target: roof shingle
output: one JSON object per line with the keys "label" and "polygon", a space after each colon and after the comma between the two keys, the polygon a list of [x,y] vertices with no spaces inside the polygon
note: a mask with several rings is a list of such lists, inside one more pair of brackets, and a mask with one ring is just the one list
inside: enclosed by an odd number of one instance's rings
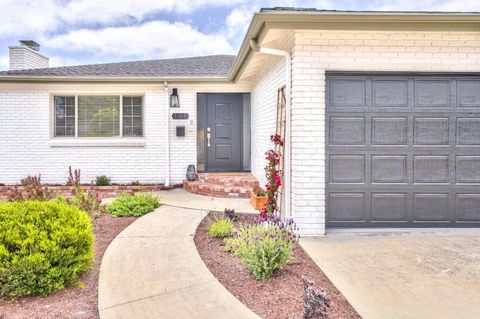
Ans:
{"label": "roof shingle", "polygon": [[119,77],[147,77],[170,78],[228,78],[230,72],[235,59],[234,55],[214,55],[208,56],[168,59],[164,59],[140,61],[113,63],[58,67],[37,69],[13,70],[0,72],[0,76],[5,77],[11,76],[40,77],[96,77],[100,78]]}

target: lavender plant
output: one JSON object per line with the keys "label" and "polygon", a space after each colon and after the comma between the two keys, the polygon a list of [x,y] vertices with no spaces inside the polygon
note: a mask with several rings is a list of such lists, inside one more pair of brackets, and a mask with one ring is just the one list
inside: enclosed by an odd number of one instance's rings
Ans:
{"label": "lavender plant", "polygon": [[296,226],[293,220],[284,221],[278,218],[273,218],[270,220],[240,227],[231,237],[225,238],[225,250],[229,251],[241,258],[249,270],[257,280],[264,280],[270,278],[277,271],[283,268],[291,258],[291,252],[299,237],[295,234]]}

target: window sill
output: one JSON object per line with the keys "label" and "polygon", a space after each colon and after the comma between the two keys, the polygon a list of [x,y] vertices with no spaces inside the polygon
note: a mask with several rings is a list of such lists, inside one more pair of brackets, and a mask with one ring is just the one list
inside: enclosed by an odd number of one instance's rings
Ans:
{"label": "window sill", "polygon": [[50,139],[49,144],[50,147],[145,147],[145,138],[56,138],[54,139]]}

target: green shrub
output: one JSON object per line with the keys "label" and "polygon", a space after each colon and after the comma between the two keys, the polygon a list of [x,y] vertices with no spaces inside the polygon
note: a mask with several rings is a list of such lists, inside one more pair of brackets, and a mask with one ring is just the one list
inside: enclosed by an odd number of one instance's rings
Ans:
{"label": "green shrub", "polygon": [[144,193],[138,193],[134,195],[128,194],[125,193],[115,198],[111,203],[107,205],[107,212],[112,215],[117,217],[132,216],[137,217],[142,216],[154,210],[160,206],[160,202],[158,198],[152,194]]}
{"label": "green shrub", "polygon": [[212,237],[218,238],[222,238],[226,237],[230,234],[232,234],[234,229],[234,225],[232,221],[228,218],[215,218],[211,223],[209,226],[208,230],[208,234]]}
{"label": "green shrub", "polygon": [[103,175],[95,177],[97,178],[95,182],[96,186],[107,186],[111,185],[111,179],[104,175]]}
{"label": "green shrub", "polygon": [[74,285],[80,286],[79,276],[89,270],[93,257],[93,244],[94,238],[89,216],[75,207],[53,201],[26,201],[24,202],[0,203],[0,296],[6,296],[13,297],[27,295],[38,295],[45,296],[55,290]]}
{"label": "green shrub", "polygon": [[236,256],[241,258],[250,272],[254,275],[257,280],[264,280],[270,278],[274,272],[284,267],[291,257],[291,251],[297,239],[295,235],[283,224],[280,226],[274,223],[262,223],[252,225],[242,226],[234,236],[225,238],[225,250],[230,251]]}

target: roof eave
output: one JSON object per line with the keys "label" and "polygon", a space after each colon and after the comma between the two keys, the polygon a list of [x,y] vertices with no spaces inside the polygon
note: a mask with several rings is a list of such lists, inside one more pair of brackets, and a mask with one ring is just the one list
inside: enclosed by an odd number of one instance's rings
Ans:
{"label": "roof eave", "polygon": [[24,75],[20,76],[8,75],[0,75],[0,82],[76,82],[135,82],[139,83],[144,82],[184,82],[232,82],[226,77],[90,77],[92,76],[84,77],[76,77],[54,76],[28,76]]}
{"label": "roof eave", "polygon": [[449,29],[475,28],[480,31],[480,13],[468,13],[404,12],[350,12],[328,11],[273,11],[263,11],[255,14],[251,22],[243,41],[229,76],[230,80],[237,81],[246,65],[253,55],[253,51],[250,47],[250,40],[255,39],[259,44],[269,29],[281,28],[282,29],[319,29],[327,27],[329,24],[333,28],[337,28],[341,25],[347,25],[351,26],[360,25],[369,25],[374,28],[380,29],[387,25],[402,25],[411,29],[434,25],[439,26],[444,30]]}

